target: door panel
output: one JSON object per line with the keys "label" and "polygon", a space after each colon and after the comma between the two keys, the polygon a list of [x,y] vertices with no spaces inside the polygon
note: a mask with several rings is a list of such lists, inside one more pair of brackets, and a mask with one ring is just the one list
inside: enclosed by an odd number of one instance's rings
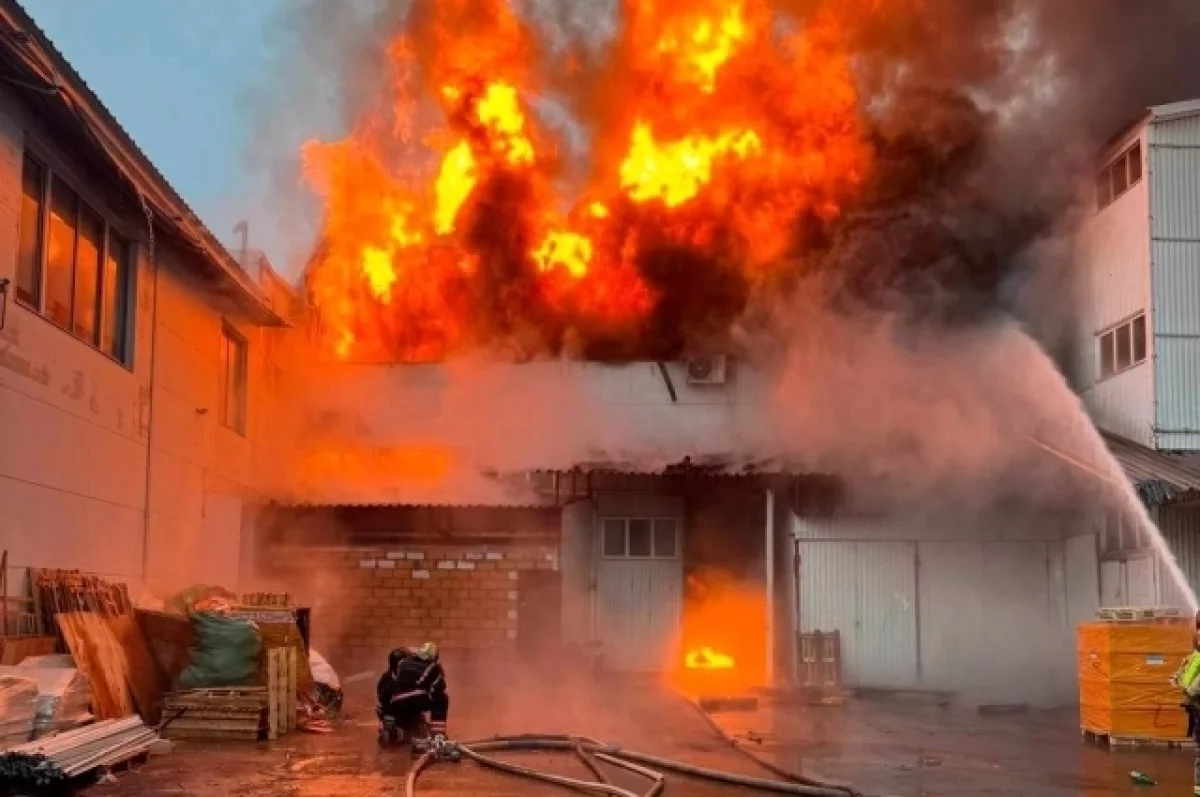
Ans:
{"label": "door panel", "polygon": [[797,543],[800,556],[800,626],[803,631],[841,631],[844,678],[848,686],[882,688],[917,688],[916,611],[916,545],[908,542],[871,542],[801,541]]}
{"label": "door panel", "polygon": [[630,672],[654,672],[671,668],[678,658],[676,649],[682,620],[682,563],[680,559],[666,560],[601,559],[597,566],[597,607],[596,616],[597,638],[601,643],[606,666],[617,671]]}

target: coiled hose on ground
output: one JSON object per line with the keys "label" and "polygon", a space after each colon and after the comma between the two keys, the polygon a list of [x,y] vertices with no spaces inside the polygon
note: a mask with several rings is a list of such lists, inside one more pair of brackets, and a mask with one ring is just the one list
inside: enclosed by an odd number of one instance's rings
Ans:
{"label": "coiled hose on ground", "polygon": [[[587,737],[564,735],[497,736],[491,739],[455,744],[455,748],[464,756],[486,767],[570,788],[616,797],[655,797],[665,788],[665,777],[660,770],[667,770],[686,776],[775,793],[798,795],[802,797],[847,797],[848,789],[819,787],[799,783],[764,779],[723,772],[603,744]],[[636,773],[652,781],[648,791],[639,795],[608,783],[582,780],[546,772],[483,755],[487,752],[529,750],[574,752],[581,757],[589,756]],[[416,785],[422,771],[438,760],[437,752],[431,751],[419,757],[410,770],[406,782],[406,797],[416,797]],[[595,775],[598,770],[589,765]]]}

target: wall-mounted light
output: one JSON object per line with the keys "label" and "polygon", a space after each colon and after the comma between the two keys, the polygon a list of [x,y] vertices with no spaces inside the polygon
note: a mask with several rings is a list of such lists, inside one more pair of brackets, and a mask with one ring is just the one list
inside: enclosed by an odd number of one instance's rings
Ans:
{"label": "wall-mounted light", "polygon": [[10,279],[6,278],[0,278],[0,331],[5,328],[7,312],[8,294],[8,290],[10,283]]}

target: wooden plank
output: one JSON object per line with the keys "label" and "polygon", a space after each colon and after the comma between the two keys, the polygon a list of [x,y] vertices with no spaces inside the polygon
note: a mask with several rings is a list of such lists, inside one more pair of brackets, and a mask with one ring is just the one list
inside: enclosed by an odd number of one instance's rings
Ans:
{"label": "wooden plank", "polygon": [[125,658],[127,683],[138,710],[145,722],[150,725],[157,724],[161,715],[161,703],[166,687],[165,677],[154,658],[134,617],[130,615],[119,615],[103,619]]}
{"label": "wooden plank", "polygon": [[166,682],[173,685],[186,665],[193,637],[190,621],[185,616],[163,612],[138,609],[133,613],[150,651],[158,665]]}
{"label": "wooden plank", "polygon": [[282,649],[274,648],[267,650],[268,725],[267,732],[267,738],[271,740],[278,738],[280,731],[282,706],[279,693],[280,677],[280,654]]}
{"label": "wooden plank", "polygon": [[133,714],[133,703],[129,693],[123,652],[100,617],[92,612],[63,612],[55,615],[55,620],[77,666],[88,679],[91,689],[97,719],[119,719]]}
{"label": "wooden plank", "polygon": [[298,726],[297,708],[298,672],[297,662],[298,658],[297,652],[293,647],[286,650],[287,676],[284,693],[285,707],[285,727],[288,732],[296,730]]}

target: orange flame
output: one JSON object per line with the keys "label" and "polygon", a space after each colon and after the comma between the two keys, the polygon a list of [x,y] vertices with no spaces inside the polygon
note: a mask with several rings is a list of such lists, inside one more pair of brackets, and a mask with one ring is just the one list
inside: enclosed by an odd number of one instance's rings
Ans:
{"label": "orange flame", "polygon": [[[733,252],[748,286],[765,284],[807,219],[834,220],[855,195],[871,164],[851,68],[851,53],[838,4],[824,4],[800,20],[764,0],[623,0],[618,31],[608,53],[611,68],[586,96],[567,102],[530,79],[536,64],[552,76],[580,66],[576,56],[539,41],[506,0],[430,0],[385,50],[390,94],[368,108],[346,139],[303,146],[304,176],[326,205],[321,243],[306,276],[329,351],[337,358],[434,359],[538,324],[548,337],[582,329],[586,334],[635,335],[665,300],[664,287],[648,280],[643,260],[665,244],[725,262]],[[562,176],[558,123],[549,126],[540,112],[543,96],[562,108],[604,107],[572,118],[589,140],[590,177],[575,186]]]}

